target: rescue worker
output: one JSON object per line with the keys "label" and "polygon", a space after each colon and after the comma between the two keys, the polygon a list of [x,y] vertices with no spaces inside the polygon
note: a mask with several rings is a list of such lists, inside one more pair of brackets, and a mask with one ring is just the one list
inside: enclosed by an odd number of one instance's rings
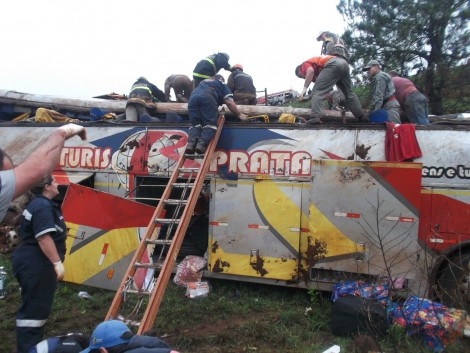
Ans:
{"label": "rescue worker", "polygon": [[202,81],[194,90],[189,100],[188,107],[188,112],[191,125],[188,134],[188,141],[185,154],[192,154],[195,152],[198,154],[204,154],[217,129],[218,107],[225,103],[229,110],[241,120],[246,120],[246,115],[242,114],[233,100],[233,94],[225,83],[224,77],[218,74],[213,77]]}
{"label": "rescue worker", "polygon": [[396,71],[393,70],[388,73],[391,77],[395,90],[395,95],[399,103],[401,108],[405,113],[409,121],[415,124],[420,124],[425,125],[429,124],[428,109],[428,104],[426,96],[420,92],[412,81],[399,75]]}
{"label": "rescue worker", "polygon": [[132,86],[129,95],[129,99],[138,99],[143,101],[140,103],[136,101],[128,101],[126,105],[126,120],[133,121],[139,121],[143,114],[150,116],[152,111],[148,108],[147,109],[146,103],[161,102],[166,102],[165,93],[156,86],[148,81],[145,77],[141,76],[137,80]]}
{"label": "rescue worker", "polygon": [[229,63],[230,58],[228,54],[220,52],[209,56],[199,61],[196,65],[193,71],[193,87],[195,88],[204,80],[212,77],[218,73],[222,68],[228,71],[232,71],[232,67]]}
{"label": "rescue worker", "polygon": [[333,47],[337,47],[336,50],[337,52],[338,50],[342,51],[342,55],[349,63],[350,56],[349,51],[346,46],[343,40],[337,35],[331,32],[327,31],[322,31],[316,39],[317,41],[321,41],[323,42],[320,55],[333,55]]}
{"label": "rescue worker", "polygon": [[51,312],[58,281],[63,279],[65,272],[63,264],[66,250],[66,225],[59,205],[51,199],[59,194],[57,182],[53,176],[49,175],[31,189],[26,202],[26,206],[21,216],[19,230],[19,235],[22,243],[14,251],[12,257],[12,265],[13,273],[20,286],[22,302],[16,316],[17,353],[27,353],[34,346],[43,340],[44,327]]}
{"label": "rescue worker", "polygon": [[193,88],[193,84],[191,80],[188,76],[180,74],[173,74],[168,77],[165,81],[164,85],[165,97],[167,102],[170,102],[170,97],[171,89],[173,89],[175,96],[176,102],[183,103],[187,103],[192,92]]}
{"label": "rescue worker", "polygon": [[109,320],[101,323],[96,327],[91,336],[89,346],[80,353],[89,353],[93,352],[106,353],[117,352],[122,353],[126,352],[131,353],[179,353],[176,351],[172,350],[168,344],[156,337],[141,335],[136,335],[128,328],[126,324],[118,320]]}
{"label": "rescue worker", "polygon": [[228,78],[227,84],[233,95],[234,102],[239,105],[257,105],[256,93],[256,89],[254,85],[252,77],[244,72],[242,64],[235,64],[232,68],[232,72]]}
{"label": "rescue worker", "polygon": [[371,95],[369,109],[369,120],[375,115],[381,114],[381,110],[385,110],[387,114],[387,121],[394,123],[401,124],[400,115],[400,105],[395,96],[395,88],[393,84],[391,76],[385,72],[381,71],[381,66],[378,60],[371,60],[363,67],[362,71],[367,73],[372,82]]}
{"label": "rescue worker", "polygon": [[311,83],[315,82],[311,94],[311,108],[310,117],[305,124],[317,124],[322,123],[321,117],[324,113],[323,101],[331,91],[335,85],[343,94],[345,98],[345,105],[358,120],[362,120],[364,113],[361,104],[357,96],[352,90],[352,84],[350,74],[350,68],[348,62],[340,54],[337,56],[329,55],[313,57],[305,61],[296,67],[295,72],[296,76],[300,78],[304,78],[304,85],[299,98],[300,102],[306,99],[304,96]]}

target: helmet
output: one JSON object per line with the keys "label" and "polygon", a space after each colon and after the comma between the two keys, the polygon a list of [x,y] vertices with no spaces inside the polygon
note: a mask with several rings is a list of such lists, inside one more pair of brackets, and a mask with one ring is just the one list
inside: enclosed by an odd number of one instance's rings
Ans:
{"label": "helmet", "polygon": [[138,77],[137,81],[148,81],[146,77],[142,76]]}
{"label": "helmet", "polygon": [[220,52],[218,54],[223,56],[226,57],[227,62],[230,60],[230,56],[226,53]]}
{"label": "helmet", "polygon": [[243,71],[243,66],[240,64],[235,64],[234,66],[233,64],[233,69],[237,69]]}

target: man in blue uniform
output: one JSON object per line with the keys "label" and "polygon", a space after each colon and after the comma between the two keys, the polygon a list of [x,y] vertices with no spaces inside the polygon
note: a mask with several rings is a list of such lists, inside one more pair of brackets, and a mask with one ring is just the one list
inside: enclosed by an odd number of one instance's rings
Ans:
{"label": "man in blue uniform", "polygon": [[199,61],[196,65],[193,71],[193,84],[195,88],[204,80],[212,77],[218,73],[222,68],[228,71],[232,71],[232,67],[229,63],[229,55],[225,53],[218,53],[209,56]]}
{"label": "man in blue uniform", "polygon": [[217,128],[218,107],[225,103],[230,111],[234,114],[241,120],[246,120],[247,117],[239,111],[237,106],[233,100],[233,94],[225,83],[222,75],[216,75],[212,78],[204,80],[193,90],[188,105],[188,112],[191,125],[188,136],[188,143],[186,149],[186,154],[192,154],[195,152],[198,154],[205,154],[208,145],[214,136]]}

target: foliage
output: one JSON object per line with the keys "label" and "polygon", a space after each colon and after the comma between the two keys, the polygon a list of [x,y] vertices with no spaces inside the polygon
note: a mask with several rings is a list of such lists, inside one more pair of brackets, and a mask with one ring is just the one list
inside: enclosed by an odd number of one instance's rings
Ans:
{"label": "foliage", "polygon": [[[423,89],[430,101],[430,109],[433,114],[442,115],[444,111],[442,92],[451,78],[452,69],[459,66],[468,67],[468,58],[470,51],[470,29],[467,22],[470,17],[470,8],[466,0],[366,0],[359,1],[347,0],[340,0],[337,8],[347,23],[347,27],[343,37],[346,42],[352,49],[351,63],[355,69],[356,78],[361,84],[361,68],[371,59],[377,59],[382,63],[386,71],[393,69],[405,76],[416,73],[418,77],[423,77]],[[468,90],[465,94],[458,98],[468,97]]]}
{"label": "foliage", "polygon": [[[330,320],[331,304],[328,293],[298,289],[220,280],[210,280],[211,290],[207,297],[191,299],[186,298],[184,288],[169,283],[154,325],[150,334],[159,336],[181,353],[199,352],[212,353],[234,353],[245,352],[268,353],[278,352],[289,353],[320,353],[333,345],[339,345],[344,352],[360,351],[351,338],[334,337],[330,330]],[[46,337],[72,332],[81,332],[89,335],[97,324],[103,320],[114,296],[114,292],[96,288],[61,282],[56,293],[53,310],[46,325]],[[0,265],[5,266],[9,275],[6,298],[0,301],[0,352],[8,353],[12,352],[15,340],[14,317],[20,302],[20,293],[17,282],[11,275],[9,255],[0,254]],[[430,352],[412,338],[404,336],[402,331],[394,330],[380,342],[383,353],[396,352],[407,353]],[[445,349],[450,353],[469,350],[470,342],[462,340]],[[77,296],[80,291],[86,291],[92,298],[82,299]]]}

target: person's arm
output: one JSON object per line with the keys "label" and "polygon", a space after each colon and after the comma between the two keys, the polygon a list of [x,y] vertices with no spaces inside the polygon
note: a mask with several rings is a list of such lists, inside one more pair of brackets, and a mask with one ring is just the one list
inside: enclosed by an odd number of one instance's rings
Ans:
{"label": "person's arm", "polygon": [[16,182],[13,198],[20,196],[26,192],[37,183],[46,177],[52,172],[59,161],[65,140],[76,135],[80,136],[82,140],[86,140],[86,131],[83,126],[72,124],[67,124],[56,129],[48,138],[46,142],[33,151],[23,162],[14,168]]}
{"label": "person's arm", "polygon": [[171,85],[171,77],[173,76],[171,76],[167,78],[164,84],[164,91],[165,97],[168,103],[169,101],[170,103]]}
{"label": "person's arm", "polygon": [[370,111],[374,111],[382,108],[385,97],[384,98],[385,91],[387,84],[386,80],[384,79],[382,75],[378,74],[375,79],[373,90],[372,103],[371,101]]}
{"label": "person's arm", "polygon": [[306,71],[305,79],[304,82],[304,86],[302,91],[299,97],[299,101],[300,101],[304,100],[304,96],[308,88],[313,80],[314,76],[314,68],[310,66]]}
{"label": "person's arm", "polygon": [[247,120],[247,116],[239,111],[239,110],[233,99],[227,98],[224,101],[230,111],[238,117],[241,121]]}
{"label": "person's arm", "polygon": [[233,74],[234,73],[230,74],[227,81],[227,85],[233,94],[234,92],[235,87]]}
{"label": "person's arm", "polygon": [[44,254],[49,260],[53,264],[55,271],[57,275],[57,279],[60,280],[62,279],[65,273],[64,268],[58,253],[54,242],[50,234],[45,234],[38,237],[37,239],[39,246]]}

